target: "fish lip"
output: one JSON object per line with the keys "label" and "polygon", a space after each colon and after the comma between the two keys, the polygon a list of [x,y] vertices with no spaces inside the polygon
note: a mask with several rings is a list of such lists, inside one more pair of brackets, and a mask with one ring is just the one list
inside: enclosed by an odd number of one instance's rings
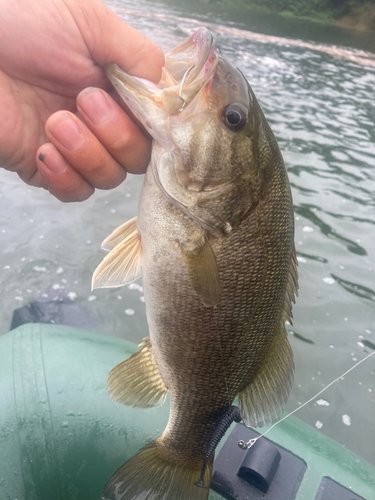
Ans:
{"label": "fish lip", "polygon": [[[174,80],[174,85],[167,85],[162,79],[158,84],[130,75],[121,69],[117,64],[113,63],[108,64],[105,68],[106,75],[110,80],[115,88],[121,86],[129,90],[133,97],[138,94],[148,97],[153,101],[158,104],[165,100],[165,91],[172,95],[179,96],[179,106],[174,105],[166,111],[168,115],[176,114],[183,111],[184,106],[180,107],[182,103],[187,104],[181,92],[193,86],[192,95],[197,95],[200,89],[205,86],[213,71],[216,66],[217,56],[217,52],[213,45],[213,35],[207,28],[202,27],[197,30],[186,40],[166,54],[164,68]],[[194,99],[190,98],[189,102]]]}
{"label": "fish lip", "polygon": [[[170,71],[178,83],[182,82],[184,76],[186,75],[185,84],[187,85],[196,79],[202,69],[208,61],[211,51],[213,48],[213,35],[207,28],[202,27],[197,30],[186,40],[166,54],[165,59],[165,68]],[[174,74],[173,68],[173,64],[180,60],[181,63],[185,62],[186,65],[183,74],[178,75]],[[193,57],[190,57],[190,61],[186,64],[187,61],[181,61],[181,57],[185,54],[185,56],[189,61],[189,53],[193,52]]]}
{"label": "fish lip", "polygon": [[105,66],[105,73],[116,89],[116,79],[120,82],[126,87],[133,90],[141,93],[145,95],[152,95],[150,88],[156,84],[130,75],[124,71],[115,63],[110,63]]}

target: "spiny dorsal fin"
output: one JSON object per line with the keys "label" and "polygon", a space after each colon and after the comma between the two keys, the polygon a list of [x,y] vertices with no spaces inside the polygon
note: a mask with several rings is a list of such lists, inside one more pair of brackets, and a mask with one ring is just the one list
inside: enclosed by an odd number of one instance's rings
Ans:
{"label": "spiny dorsal fin", "polygon": [[[94,272],[92,280],[92,289],[99,288],[119,287],[136,280],[141,276],[140,268],[141,250],[141,238],[134,221],[127,229],[127,235],[102,261]],[[120,235],[113,236],[117,230],[104,242],[109,248]]]}
{"label": "spiny dorsal fin", "polygon": [[284,322],[283,320],[279,326],[278,332],[273,342],[268,354],[254,379],[244,390],[239,393],[239,407],[243,421],[248,425],[255,427],[259,427],[270,424],[276,420],[282,413],[290,393],[292,387],[294,375],[294,370],[293,353],[287,338]]}
{"label": "spiny dorsal fin", "polygon": [[215,256],[206,236],[204,234],[199,240],[195,240],[192,244],[187,245],[180,244],[181,249],[187,270],[192,286],[202,302],[207,307],[216,307],[220,298],[220,281],[218,269]]}
{"label": "spiny dorsal fin", "polygon": [[292,251],[291,256],[290,268],[289,273],[284,304],[284,315],[283,319],[291,324],[293,316],[292,311],[292,304],[295,303],[295,296],[298,296],[298,272],[297,268],[298,264],[295,248],[294,246]]}
{"label": "spiny dorsal fin", "polygon": [[117,228],[104,240],[101,246],[102,249],[110,251],[114,249],[117,245],[127,238],[129,235],[137,231],[137,217],[135,217],[128,221]]}
{"label": "spiny dorsal fin", "polygon": [[147,337],[142,344],[142,348],[135,353],[126,360],[112,369],[109,375],[107,383],[107,390],[111,399],[123,404],[139,408],[149,408],[158,406],[164,403],[168,390],[165,385],[155,361],[152,353],[150,340]]}

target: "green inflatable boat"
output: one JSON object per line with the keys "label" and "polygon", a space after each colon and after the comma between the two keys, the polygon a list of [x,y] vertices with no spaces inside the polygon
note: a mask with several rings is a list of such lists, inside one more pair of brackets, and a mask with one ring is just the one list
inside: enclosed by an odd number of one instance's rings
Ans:
{"label": "green inflatable boat", "polygon": [[[136,346],[124,340],[76,328],[46,324],[30,323],[21,326],[0,337],[2,360],[0,367],[1,410],[0,415],[0,500],[99,500],[102,487],[118,467],[139,449],[162,432],[168,419],[169,404],[150,410],[137,410],[116,404],[109,399],[105,389],[108,371],[135,351]],[[297,419],[290,417],[275,428],[248,450],[241,449],[238,445],[239,440],[247,441],[258,434],[240,424],[231,427],[222,443],[216,459],[209,500],[225,498],[240,500],[254,499],[277,500],[375,500],[375,467]]]}

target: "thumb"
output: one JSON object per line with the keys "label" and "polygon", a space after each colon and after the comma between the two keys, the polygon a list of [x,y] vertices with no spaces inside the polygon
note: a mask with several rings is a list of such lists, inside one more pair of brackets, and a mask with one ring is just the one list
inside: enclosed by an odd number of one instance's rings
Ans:
{"label": "thumb", "polygon": [[122,20],[100,0],[86,0],[78,2],[74,0],[71,7],[79,10],[76,20],[89,51],[94,61],[102,67],[111,62],[118,64],[122,69],[130,74],[156,82],[161,79],[161,69],[164,64],[164,55],[160,47],[154,43],[137,30]]}

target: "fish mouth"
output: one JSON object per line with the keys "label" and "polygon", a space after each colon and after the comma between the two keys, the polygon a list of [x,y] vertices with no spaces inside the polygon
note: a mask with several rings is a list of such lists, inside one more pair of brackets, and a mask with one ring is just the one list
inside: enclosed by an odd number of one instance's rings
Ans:
{"label": "fish mouth", "polygon": [[[201,72],[205,69],[204,73],[210,72],[212,64],[209,64],[214,54],[212,33],[206,28],[203,27],[195,31],[191,37],[167,53],[165,57],[165,66],[163,70],[163,75],[161,83],[169,87],[173,87],[177,85],[188,88],[194,81],[198,80]],[[168,81],[170,76],[173,80]],[[205,68],[206,65],[210,67]]]}
{"label": "fish mouth", "polygon": [[197,30],[186,40],[165,55],[165,65],[162,70],[162,78],[158,84],[143,79],[128,75],[115,64],[106,65],[106,74],[115,88],[133,113],[145,126],[153,137],[155,133],[150,126],[154,116],[160,126],[162,117],[173,116],[183,112],[207,84],[214,72],[218,63],[218,53],[213,46],[213,36],[207,28],[202,27]]}

